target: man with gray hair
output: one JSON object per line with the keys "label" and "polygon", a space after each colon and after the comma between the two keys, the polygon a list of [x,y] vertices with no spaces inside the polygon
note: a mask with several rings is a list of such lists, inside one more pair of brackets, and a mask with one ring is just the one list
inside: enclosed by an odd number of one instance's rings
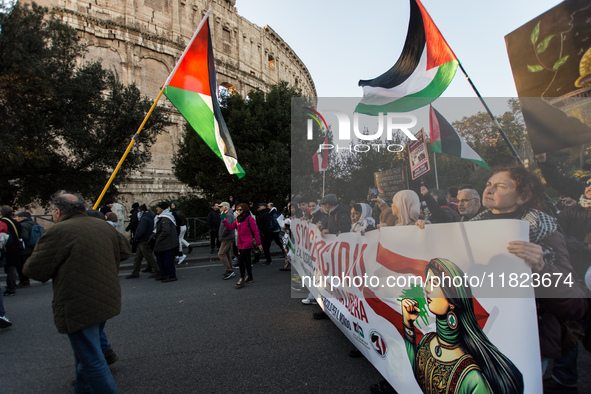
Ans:
{"label": "man with gray hair", "polygon": [[85,203],[82,196],[61,192],[52,196],[50,203],[51,215],[56,224],[45,231],[39,240],[31,256],[24,265],[23,272],[31,278],[44,282],[53,279],[53,304],[54,322],[59,332],[67,334],[73,350],[76,362],[76,373],[75,392],[117,393],[117,388],[101,346],[101,334],[107,320],[119,314],[121,309],[121,290],[118,274],[120,261],[131,257],[131,247],[128,241],[113,227],[104,221],[89,217],[85,211]]}
{"label": "man with gray hair", "polygon": [[480,197],[477,191],[473,189],[469,188],[465,188],[458,191],[457,197],[458,209],[460,213],[461,217],[461,221],[468,221],[479,213],[483,210]]}

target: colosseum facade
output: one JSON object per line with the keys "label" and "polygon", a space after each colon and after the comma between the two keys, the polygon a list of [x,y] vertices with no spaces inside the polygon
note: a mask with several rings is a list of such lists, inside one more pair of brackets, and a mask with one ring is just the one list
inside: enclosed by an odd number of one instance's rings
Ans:
{"label": "colosseum facade", "polygon": [[[268,90],[270,86],[282,80],[302,90],[305,95],[315,97],[316,91],[311,75],[302,61],[282,38],[269,26],[259,27],[238,14],[234,0],[37,0],[36,3],[49,8],[65,22],[79,32],[88,49],[86,59],[101,59],[103,67],[114,69],[124,84],[135,83],[144,95],[155,99],[160,87],[172,70],[206,11],[211,8],[210,22],[218,85],[239,93],[244,97],[253,89]],[[173,125],[160,135],[152,150],[152,160],[142,170],[135,173],[130,181],[117,185],[121,194],[117,199],[126,206],[136,200],[151,204],[159,200],[180,196],[189,190],[173,176],[171,161],[174,152],[180,141],[185,121],[165,98],[159,100],[159,105],[168,108]],[[136,130],[130,131],[130,137]]]}

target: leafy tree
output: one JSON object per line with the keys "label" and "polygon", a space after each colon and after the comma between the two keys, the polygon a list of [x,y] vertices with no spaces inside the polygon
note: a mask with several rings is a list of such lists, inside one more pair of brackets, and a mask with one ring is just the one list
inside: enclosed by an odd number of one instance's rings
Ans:
{"label": "leafy tree", "polygon": [[[90,199],[98,196],[151,105],[150,100],[142,96],[135,85],[124,86],[112,72],[106,70],[97,62],[81,64],[84,48],[75,30],[48,13],[47,9],[34,3],[22,5],[19,1],[9,13],[0,15],[0,133],[3,142],[0,148],[3,164],[0,169],[0,201],[6,204],[27,205],[33,203],[45,204],[50,194],[59,189],[75,190]],[[136,148],[131,151],[118,174],[117,181],[123,181],[131,171],[142,167],[150,158],[149,148],[168,122],[162,110],[157,107],[136,143]],[[118,192],[113,185],[109,191],[110,196]]]}
{"label": "leafy tree", "polygon": [[290,170],[291,166],[290,147],[291,99],[300,96],[300,92],[284,82],[280,82],[267,93],[260,91],[251,91],[246,99],[237,94],[221,97],[221,109],[237,152],[239,162],[247,174],[241,179],[228,173],[223,163],[206,145],[187,123],[184,132],[184,137],[173,159],[175,176],[182,182],[193,188],[200,190],[211,202],[225,200],[231,195],[239,201],[272,202],[280,209],[288,202],[290,191]]}

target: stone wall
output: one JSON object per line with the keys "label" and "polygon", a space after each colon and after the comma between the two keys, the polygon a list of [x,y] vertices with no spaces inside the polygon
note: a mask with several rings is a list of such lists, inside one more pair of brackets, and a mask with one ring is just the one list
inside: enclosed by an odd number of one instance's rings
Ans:
{"label": "stone wall", "polygon": [[[271,85],[283,80],[300,89],[308,96],[317,96],[314,83],[306,67],[296,54],[270,26],[260,27],[239,16],[233,0],[37,0],[37,4],[50,8],[64,21],[79,31],[83,40],[88,46],[88,53],[83,61],[101,59],[103,67],[114,69],[123,84],[135,83],[144,95],[154,98],[172,70],[206,11],[211,8],[210,23],[218,85],[246,96],[251,89],[268,90]],[[129,206],[134,200],[148,203],[181,195],[187,191],[186,187],[175,179],[171,167],[171,159],[181,139],[184,120],[163,96],[158,104],[169,110],[173,125],[161,134],[152,149],[152,159],[144,169],[135,173],[130,182],[118,185],[121,194],[118,200]],[[236,149],[240,158],[240,147]],[[136,130],[130,130],[130,137]]]}

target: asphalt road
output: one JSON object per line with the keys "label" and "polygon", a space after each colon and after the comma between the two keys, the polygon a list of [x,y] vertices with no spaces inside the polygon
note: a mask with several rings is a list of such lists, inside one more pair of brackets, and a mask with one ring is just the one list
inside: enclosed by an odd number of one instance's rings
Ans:
{"label": "asphalt road", "polygon": [[[314,320],[311,313],[321,309],[317,306],[306,306],[299,301],[308,294],[291,291],[291,274],[277,270],[283,265],[282,259],[275,257],[271,266],[254,265],[253,269],[254,283],[239,289],[234,288],[237,277],[225,281],[220,278],[224,270],[207,248],[197,248],[177,270],[178,282],[162,283],[149,279],[142,273],[139,279],[127,280],[123,277],[129,273],[131,260],[123,262],[120,276],[123,296],[121,314],[108,322],[105,330],[119,359],[111,368],[120,393],[369,393],[369,386],[382,378],[366,359],[347,357],[353,346],[331,320]],[[31,288],[17,289],[17,295],[3,298],[7,314],[15,325],[0,331],[0,394],[60,394],[73,392],[74,360],[67,336],[58,333],[53,322],[51,307],[52,291],[50,282],[43,284],[33,281]],[[591,393],[591,354],[579,346],[579,393]]]}
{"label": "asphalt road", "polygon": [[[290,273],[277,270],[282,266],[282,259],[274,259],[272,266],[254,266],[254,283],[239,289],[234,288],[235,278],[225,281],[221,279],[222,269],[220,263],[204,262],[186,265],[179,269],[177,282],[161,283],[147,278],[147,273],[132,281],[123,278],[130,271],[121,271],[122,314],[108,321],[105,330],[119,359],[111,368],[120,393],[366,393],[370,384],[380,381],[380,375],[367,360],[347,357],[353,347],[348,340],[330,320],[312,320],[312,313],[320,307],[303,305],[299,300],[307,294],[290,296]],[[33,282],[30,288],[18,290],[17,295],[4,298],[5,308],[14,325],[0,332],[0,392],[4,394],[51,393],[59,394],[73,392],[74,360],[67,336],[59,334],[54,325],[51,309],[52,291],[50,283]]]}

